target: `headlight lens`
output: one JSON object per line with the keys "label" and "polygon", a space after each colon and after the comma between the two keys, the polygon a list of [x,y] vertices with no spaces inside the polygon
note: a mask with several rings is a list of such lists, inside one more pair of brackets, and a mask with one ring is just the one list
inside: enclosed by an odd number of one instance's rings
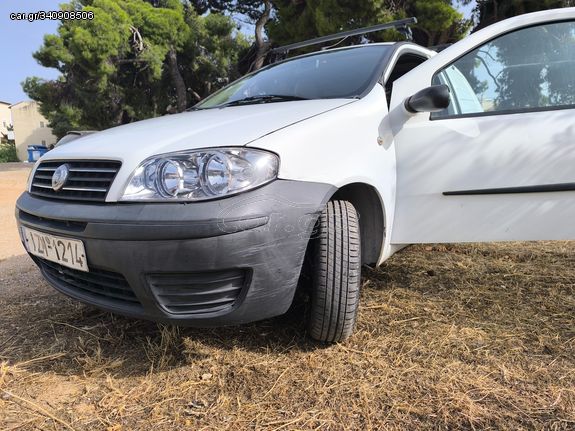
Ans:
{"label": "headlight lens", "polygon": [[143,162],[132,175],[121,199],[123,201],[143,200],[148,201],[164,201],[168,200],[183,201],[193,201],[217,198],[245,191],[267,183],[277,178],[279,167],[279,159],[277,155],[261,150],[242,148],[217,148],[165,154],[153,157]]}

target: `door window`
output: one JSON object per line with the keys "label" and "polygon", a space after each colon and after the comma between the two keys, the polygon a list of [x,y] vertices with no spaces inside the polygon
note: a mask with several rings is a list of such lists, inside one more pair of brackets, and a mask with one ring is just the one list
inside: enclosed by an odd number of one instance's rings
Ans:
{"label": "door window", "polygon": [[488,115],[575,107],[575,22],[559,22],[525,28],[499,37],[468,53],[436,74],[433,79],[433,85],[444,84],[450,86],[452,103],[448,109],[432,114],[432,119],[466,116]]}

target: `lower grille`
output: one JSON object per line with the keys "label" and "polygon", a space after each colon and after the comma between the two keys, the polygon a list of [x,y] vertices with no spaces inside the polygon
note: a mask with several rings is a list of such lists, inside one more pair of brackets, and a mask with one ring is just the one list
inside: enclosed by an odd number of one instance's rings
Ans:
{"label": "lower grille", "polygon": [[73,294],[73,293],[94,298],[121,305],[140,306],[140,303],[126,280],[122,275],[117,273],[94,269],[90,269],[90,272],[75,270],[41,258],[34,257],[34,259],[49,280]]}
{"label": "lower grille", "polygon": [[44,226],[50,228],[54,228],[74,232],[82,232],[86,229],[87,223],[83,222],[64,220],[53,219],[41,217],[19,210],[19,219],[37,226]]}
{"label": "lower grille", "polygon": [[248,279],[246,270],[230,270],[224,271],[200,273],[158,274],[148,274],[147,278],[149,285],[159,304],[167,311],[174,314],[201,314],[221,312],[232,308],[235,302],[239,299]]}
{"label": "lower grille", "polygon": [[[80,160],[74,161],[50,161],[42,162],[35,171],[31,187],[30,192],[35,195],[47,198],[82,201],[95,201],[104,202],[114,179],[121,166],[121,162],[115,161],[91,160],[86,161]],[[69,176],[61,190],[55,191],[52,187],[52,177],[57,168],[65,164],[69,167]]]}

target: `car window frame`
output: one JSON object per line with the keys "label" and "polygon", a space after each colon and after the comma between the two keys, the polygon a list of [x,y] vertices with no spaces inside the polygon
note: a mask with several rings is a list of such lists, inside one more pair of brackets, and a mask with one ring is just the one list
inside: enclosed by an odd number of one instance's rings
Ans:
{"label": "car window frame", "polygon": [[[482,117],[519,114],[542,112],[549,112],[563,110],[575,109],[575,104],[569,105],[526,108],[508,109],[499,111],[479,112],[475,113],[459,114],[452,114],[439,117],[429,116],[429,121],[436,121]],[[468,50],[450,62],[444,65],[432,75],[430,84],[431,86],[436,76],[441,72],[453,65],[461,59],[472,52],[500,38],[513,33],[531,28],[554,24],[567,23],[571,22],[575,24],[575,19],[571,18],[570,19],[546,21],[515,28],[497,35]]]}
{"label": "car window frame", "polygon": [[[382,70],[380,79],[378,83],[385,89],[385,88],[388,83],[392,73],[398,63],[400,58],[404,55],[412,55],[420,57],[425,60],[417,66],[406,73],[401,78],[431,59],[433,56],[432,51],[427,48],[420,46],[414,47],[414,42],[405,41],[398,42],[393,45],[394,49],[390,57],[387,61]],[[388,99],[386,94],[386,99],[388,110],[390,107],[391,101],[391,97]],[[427,53],[417,48],[423,48],[428,51]],[[393,95],[393,87],[392,89],[391,95]]]}

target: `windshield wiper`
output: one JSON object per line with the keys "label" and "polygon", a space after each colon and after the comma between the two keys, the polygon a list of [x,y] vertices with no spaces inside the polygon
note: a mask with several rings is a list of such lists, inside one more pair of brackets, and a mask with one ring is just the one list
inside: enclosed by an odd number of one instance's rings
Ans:
{"label": "windshield wiper", "polygon": [[288,95],[260,95],[258,96],[253,96],[228,102],[214,107],[218,108],[245,105],[263,103],[268,103],[289,101],[293,101],[310,100],[304,97]]}

